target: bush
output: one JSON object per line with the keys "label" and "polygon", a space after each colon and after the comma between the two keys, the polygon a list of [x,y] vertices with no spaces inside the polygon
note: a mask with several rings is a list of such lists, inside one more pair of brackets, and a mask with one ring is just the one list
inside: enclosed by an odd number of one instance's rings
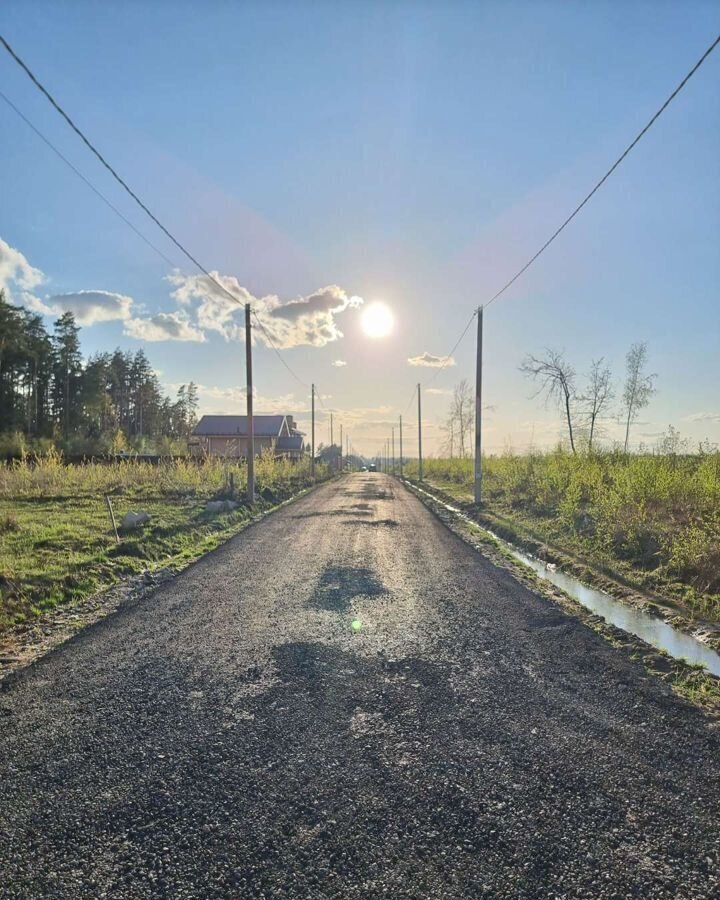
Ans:
{"label": "bush", "polygon": [[[666,454],[629,455],[613,452],[574,455],[561,449],[542,454],[488,456],[483,461],[485,502],[506,512],[540,520],[552,536],[577,544],[581,549],[606,558],[626,561],[639,569],[666,578],[679,579],[698,593],[713,595],[720,593],[720,452],[713,450],[692,454],[680,454],[674,441]],[[473,460],[469,459],[432,459],[424,462],[425,477],[450,490],[472,491]],[[417,464],[407,464],[408,476],[417,477]]]}

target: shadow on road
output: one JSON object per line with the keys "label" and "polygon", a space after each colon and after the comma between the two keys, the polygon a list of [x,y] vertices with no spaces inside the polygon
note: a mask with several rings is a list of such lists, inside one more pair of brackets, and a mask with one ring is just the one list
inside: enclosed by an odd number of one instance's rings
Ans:
{"label": "shadow on road", "polygon": [[319,580],[315,591],[309,601],[309,605],[316,608],[340,613],[347,612],[350,608],[351,601],[356,597],[374,597],[387,593],[385,587],[380,583],[372,570],[362,567],[327,566],[323,572]]}

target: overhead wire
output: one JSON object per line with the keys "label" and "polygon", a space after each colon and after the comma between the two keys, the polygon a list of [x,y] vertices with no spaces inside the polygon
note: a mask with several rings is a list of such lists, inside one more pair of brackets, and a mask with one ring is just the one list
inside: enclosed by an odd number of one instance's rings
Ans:
{"label": "overhead wire", "polygon": [[0,97],[56,155],[82,181],[148,246],[168,264],[172,267],[176,268],[176,263],[170,259],[144,234],[83,174],[33,123],[1,90]]}
{"label": "overhead wire", "polygon": [[212,283],[235,302],[242,302],[220,282],[198,260],[171,232],[148,207],[95,146],[54,97],[35,75],[29,67],[15,51],[4,37],[0,34],[0,42],[9,54],[77,135],[104,167],[121,186],[179,250],[204,274],[209,278]]}
{"label": "overhead wire", "polygon": [[[202,272],[219,290],[237,304],[242,306],[242,300],[225,287],[172,233],[149,208],[96,147],[3,36],[0,34],[0,42],[9,54],[104,167],[156,225],[198,270]],[[63,161],[149,246],[174,268],[176,264],[171,260],[147,238],[53,145],[3,93],[3,98],[8,104]],[[254,309],[252,313],[267,342],[288,372],[304,387],[309,387],[297,374],[283,357]]]}
{"label": "overhead wire", "polygon": [[[233,294],[170,232],[99,151],[1,34],[0,41],[9,54],[88,148],[112,176],[179,250],[219,289],[235,302],[241,303],[240,299]],[[720,34],[706,50],[624,151],[588,193],[541,247],[483,306],[488,307],[499,298],[516,282],[557,238],[609,178],[650,129],[701,66],[720,43]],[[98,191],[60,153],[22,114],[3,94],[4,99],[36,132],[110,207],[150,246],[168,262],[168,258],[146,238]],[[253,309],[256,320],[269,344],[290,374],[303,386],[308,386],[293,370],[281,355],[259,318]],[[431,384],[446,366],[465,335],[478,311],[474,311],[470,319],[450,352],[430,380]]]}
{"label": "overhead wire", "polygon": [[703,54],[628,146],[583,199],[533,256],[521,267],[511,279],[484,304],[485,309],[489,306],[509,289],[554,241],[576,216],[608,179],[645,135],[710,55],[720,43],[720,34]]}
{"label": "overhead wire", "polygon": [[[529,268],[555,240],[577,215],[620,165],[645,135],[720,43],[719,34],[641,130],[589,192],[531,258],[487,301],[482,305],[485,309],[502,296]],[[454,346],[444,359],[443,364],[439,366],[428,383],[433,383],[441,371],[449,364],[453,354],[466,334],[472,321],[477,313],[476,309]]]}

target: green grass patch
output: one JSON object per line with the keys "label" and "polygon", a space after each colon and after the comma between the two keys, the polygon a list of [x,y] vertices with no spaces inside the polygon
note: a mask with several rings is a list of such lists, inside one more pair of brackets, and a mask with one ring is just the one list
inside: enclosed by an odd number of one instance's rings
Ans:
{"label": "green grass patch", "polygon": [[[254,512],[271,507],[311,484],[309,465],[266,457],[256,462],[258,502],[253,510],[242,504],[237,510],[213,515],[204,511],[208,500],[220,498],[242,500],[246,485],[245,466],[213,459],[203,464],[184,460],[156,465],[132,462],[66,466],[53,454],[47,458],[0,467],[0,630],[17,623],[30,621],[62,604],[73,604],[127,576],[170,565],[182,565],[210,550],[239,530]],[[110,495],[118,524],[127,511],[147,511],[152,517],[147,526],[121,535],[120,545],[115,540],[104,496]],[[319,467],[319,480],[329,473]]]}
{"label": "green grass patch", "polygon": [[[620,453],[574,454],[559,450],[551,453],[484,457],[483,463],[483,510],[497,516],[521,532],[618,574],[637,587],[656,591],[670,597],[694,615],[720,621],[720,453],[648,455],[628,455]],[[473,462],[469,459],[431,459],[424,461],[424,478],[462,503],[473,503]],[[416,478],[416,464],[406,465],[407,477]]]}

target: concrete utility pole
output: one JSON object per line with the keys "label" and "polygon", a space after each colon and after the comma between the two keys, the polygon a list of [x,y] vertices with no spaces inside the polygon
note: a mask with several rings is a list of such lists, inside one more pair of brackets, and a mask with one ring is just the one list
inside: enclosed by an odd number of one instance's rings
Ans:
{"label": "concrete utility pole", "polygon": [[478,321],[477,328],[476,367],[475,425],[475,448],[474,471],[474,500],[476,504],[480,504],[482,499],[482,449],[481,442],[482,420],[482,352],[483,330],[483,307],[479,306],[477,312]]}
{"label": "concrete utility pole", "polygon": [[421,386],[418,382],[417,389],[418,421],[418,477],[419,481],[423,481],[423,468],[422,445],[422,429],[421,406]]}
{"label": "concrete utility pole", "polygon": [[250,505],[255,503],[254,440],[253,397],[252,358],[251,315],[251,304],[245,303],[245,312],[246,352],[246,373],[247,435],[247,500]]}
{"label": "concrete utility pole", "polygon": [[350,464],[349,441],[349,434],[347,434],[346,437],[346,461],[348,470],[350,470]]}
{"label": "concrete utility pole", "polygon": [[315,473],[315,386],[313,382],[311,386],[311,455],[311,474],[314,479]]}
{"label": "concrete utility pole", "polygon": [[343,470],[343,426],[344,425],[340,424],[340,440],[339,449],[338,464],[340,472],[344,471]]}
{"label": "concrete utility pole", "polygon": [[392,440],[392,474],[395,475],[396,468],[395,447],[395,430],[394,425],[391,430]]}
{"label": "concrete utility pole", "polygon": [[331,411],[330,416],[330,447],[334,446],[333,425],[333,414]]}
{"label": "concrete utility pole", "polygon": [[402,479],[403,475],[403,442],[402,419],[402,414],[399,417],[399,441],[400,463],[399,461],[400,476]]}

